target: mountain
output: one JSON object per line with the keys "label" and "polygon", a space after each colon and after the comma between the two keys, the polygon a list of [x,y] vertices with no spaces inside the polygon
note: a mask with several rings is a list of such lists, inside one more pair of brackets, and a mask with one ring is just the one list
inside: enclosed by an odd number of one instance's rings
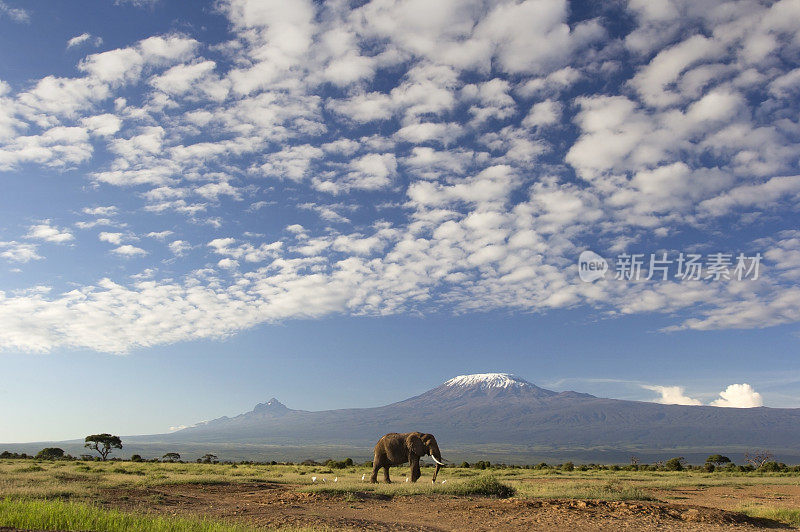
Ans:
{"label": "mountain", "polygon": [[[784,456],[800,456],[800,409],[751,408],[747,409],[672,405],[601,398],[573,391],[557,392],[541,388],[517,376],[499,373],[458,376],[423,394],[389,405],[372,408],[308,411],[290,409],[275,399],[257,405],[252,411],[233,417],[223,417],[173,433],[149,438],[167,444],[192,444],[298,446],[336,446],[367,450],[385,433],[418,430],[435,434],[442,448],[456,451],[459,456],[474,456],[478,453],[503,452],[509,455],[545,456],[549,453],[567,454],[577,458],[605,453],[627,457],[632,453],[648,456],[700,455],[715,452],[743,452],[749,449],[769,449]],[[136,441],[148,441],[146,437],[136,437]]]}

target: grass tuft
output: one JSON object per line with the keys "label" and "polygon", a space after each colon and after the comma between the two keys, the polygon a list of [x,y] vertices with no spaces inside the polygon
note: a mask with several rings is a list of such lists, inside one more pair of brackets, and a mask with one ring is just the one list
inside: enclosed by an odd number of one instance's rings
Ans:
{"label": "grass tuft", "polygon": [[453,483],[449,485],[442,486],[440,490],[451,495],[468,496],[472,495],[479,496],[506,498],[513,497],[516,493],[516,488],[501,482],[491,475],[475,477],[459,483]]}
{"label": "grass tuft", "polygon": [[768,519],[788,524],[796,527],[800,525],[800,509],[757,506],[746,506],[739,509],[738,511],[752,517]]}
{"label": "grass tuft", "polygon": [[526,483],[520,485],[520,496],[527,497],[553,499],[575,499],[620,500],[655,500],[645,490],[630,483],[617,481],[608,481],[600,483],[595,482],[589,483],[578,481],[568,481],[556,483]]}
{"label": "grass tuft", "polygon": [[135,515],[114,510],[108,510],[87,504],[54,500],[25,500],[3,499],[0,503],[0,526],[28,529],[68,531],[79,531],[102,530],[106,532],[127,532],[133,530],[145,532],[253,532],[252,528],[200,519]]}

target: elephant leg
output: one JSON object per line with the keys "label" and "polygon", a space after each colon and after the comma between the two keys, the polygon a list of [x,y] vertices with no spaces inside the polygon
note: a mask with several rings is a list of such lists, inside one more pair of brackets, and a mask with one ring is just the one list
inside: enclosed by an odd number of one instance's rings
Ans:
{"label": "elephant leg", "polygon": [[384,478],[386,483],[391,483],[391,481],[389,475],[389,465],[385,465],[384,468]]}
{"label": "elephant leg", "polygon": [[435,482],[439,471],[441,466],[437,463],[435,469],[432,479],[432,482]]}
{"label": "elephant leg", "polygon": [[380,468],[380,463],[376,460],[373,465],[373,471],[370,479],[371,483],[377,483],[377,478],[378,472]]}
{"label": "elephant leg", "polygon": [[411,465],[411,482],[415,482],[419,479],[421,475],[420,468],[419,457],[411,457],[409,461]]}

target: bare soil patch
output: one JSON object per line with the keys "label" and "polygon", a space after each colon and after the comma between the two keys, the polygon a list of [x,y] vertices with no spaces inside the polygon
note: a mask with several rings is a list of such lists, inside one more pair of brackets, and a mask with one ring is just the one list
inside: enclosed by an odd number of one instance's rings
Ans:
{"label": "bare soil patch", "polygon": [[[296,491],[297,486],[264,482],[251,484],[201,485],[190,484],[163,486],[146,490],[136,489],[106,490],[100,502],[105,506],[130,511],[174,515],[202,515],[217,519],[233,520],[251,525],[275,527],[294,526],[357,530],[437,531],[454,530],[516,530],[569,531],[624,530],[636,531],[665,530],[717,531],[726,530],[751,530],[761,528],[790,528],[773,521],[753,518],[724,509],[700,505],[692,498],[679,502],[599,501],[590,500],[510,499],[502,500],[478,497],[458,497],[442,495],[388,496],[363,491],[344,496]],[[709,495],[707,502],[716,501]]]}
{"label": "bare soil patch", "polygon": [[773,507],[794,508],[800,508],[800,485],[768,485],[730,486],[708,486],[677,488],[671,488],[667,490],[652,490],[653,496],[661,500],[672,502],[691,501],[692,504],[731,510],[736,509],[744,505],[761,505]]}

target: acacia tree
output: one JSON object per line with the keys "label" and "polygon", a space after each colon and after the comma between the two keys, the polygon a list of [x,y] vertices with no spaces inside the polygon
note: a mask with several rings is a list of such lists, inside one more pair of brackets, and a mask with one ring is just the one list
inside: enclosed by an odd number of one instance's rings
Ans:
{"label": "acacia tree", "polygon": [[108,454],[115,448],[122,449],[123,446],[120,437],[106,433],[100,434],[90,435],[85,438],[85,447],[97,451],[104,462],[107,458]]}
{"label": "acacia tree", "polygon": [[764,450],[759,450],[757,451],[749,452],[745,453],[745,461],[752,465],[756,469],[760,468],[767,462],[772,461],[773,455],[770,451]]}
{"label": "acacia tree", "polygon": [[172,462],[179,461],[181,457],[179,453],[174,452],[170,452],[163,455],[162,459],[166,461]]}
{"label": "acacia tree", "polygon": [[718,454],[714,454],[709,456],[706,460],[706,463],[711,463],[718,467],[722,465],[722,464],[731,463],[731,460],[726,456]]}

